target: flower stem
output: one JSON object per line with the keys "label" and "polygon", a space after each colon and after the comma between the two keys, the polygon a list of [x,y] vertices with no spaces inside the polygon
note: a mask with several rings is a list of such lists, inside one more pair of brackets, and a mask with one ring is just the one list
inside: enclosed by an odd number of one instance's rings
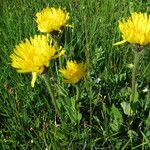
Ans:
{"label": "flower stem", "polygon": [[85,47],[85,53],[86,59],[87,71],[87,75],[85,80],[86,88],[86,89],[88,93],[89,100],[89,104],[90,118],[89,117],[90,130],[89,139],[91,143],[92,135],[92,127],[91,129],[92,125],[92,89],[90,85],[90,70],[89,72],[90,64],[90,45],[89,36],[88,27],[87,18],[85,15],[84,19],[85,27],[85,44],[86,42]]}
{"label": "flower stem", "polygon": [[58,116],[60,112],[56,102],[54,98],[54,96],[48,79],[46,76],[47,75],[42,74],[44,75],[41,75],[42,80],[43,79],[45,83],[50,96],[55,109],[57,115],[58,113]]}
{"label": "flower stem", "polygon": [[131,85],[132,83],[131,92],[132,90],[130,102],[132,105],[135,99],[136,87],[136,80],[137,70],[140,56],[139,58],[140,54],[140,52],[138,52],[134,51],[134,65],[132,69],[132,81]]}
{"label": "flower stem", "polygon": [[[78,107],[76,113],[77,111],[77,123],[78,127],[77,128],[77,133],[79,137],[80,133],[80,125],[79,114]],[[75,85],[76,91],[76,103],[78,103],[79,97],[79,89],[77,85]],[[76,106],[77,106],[77,105],[76,104]]]}
{"label": "flower stem", "polygon": [[78,101],[79,97],[79,89],[77,85],[75,85],[76,91],[76,103]]}

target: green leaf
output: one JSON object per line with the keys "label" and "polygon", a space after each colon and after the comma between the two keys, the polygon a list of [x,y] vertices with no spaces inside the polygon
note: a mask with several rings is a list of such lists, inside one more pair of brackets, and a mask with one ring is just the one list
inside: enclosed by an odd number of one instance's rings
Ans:
{"label": "green leaf", "polygon": [[145,122],[147,127],[150,127],[150,111],[149,114],[146,120],[146,122]]}
{"label": "green leaf", "polygon": [[111,116],[113,121],[112,122],[110,125],[113,131],[118,131],[120,127],[123,123],[123,119],[122,114],[117,107],[113,104],[111,110]]}
{"label": "green leaf", "polygon": [[133,110],[132,110],[129,102],[122,102],[121,105],[122,109],[123,107],[124,114],[129,115],[127,116],[132,116],[133,114]]}
{"label": "green leaf", "polygon": [[80,121],[82,117],[82,113],[81,115],[80,110],[79,103],[78,105],[76,99],[70,98],[72,99],[68,99],[68,103],[63,103],[63,107],[65,108],[66,112],[66,113],[69,118],[73,123],[77,123],[80,122]]}
{"label": "green leaf", "polygon": [[128,137],[132,139],[135,135],[136,138],[138,135],[134,130],[128,130],[127,134],[128,132]]}

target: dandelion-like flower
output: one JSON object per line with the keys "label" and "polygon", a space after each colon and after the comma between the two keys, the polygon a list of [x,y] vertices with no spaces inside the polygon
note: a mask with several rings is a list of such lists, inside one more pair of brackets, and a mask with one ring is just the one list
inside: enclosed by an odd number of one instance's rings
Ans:
{"label": "dandelion-like flower", "polygon": [[67,61],[66,69],[61,69],[59,70],[66,79],[65,81],[68,83],[74,84],[78,82],[85,76],[86,70],[86,65],[81,63],[79,64],[75,61]]}
{"label": "dandelion-like flower", "polygon": [[144,13],[138,12],[140,13],[135,12],[131,14],[131,18],[130,16],[126,21],[125,19],[121,21],[119,21],[119,28],[122,33],[123,40],[114,44],[114,45],[118,45],[122,44],[126,42],[128,42],[132,44],[137,44],[143,46],[141,45],[146,45],[150,43],[150,15],[146,14],[148,13]]}
{"label": "dandelion-like flower", "polygon": [[63,50],[59,52],[58,53],[56,44],[52,45],[52,40],[49,41],[49,40],[48,36],[42,35],[35,35],[34,38],[30,37],[30,39],[25,39],[25,41],[21,41],[20,44],[17,45],[14,50],[14,53],[10,55],[10,57],[12,61],[11,63],[12,67],[16,68],[17,70],[17,72],[23,73],[27,73],[31,72],[32,74],[32,78],[31,85],[33,88],[37,77],[37,74],[41,74],[44,70],[45,68],[49,66],[49,64],[50,60],[54,59],[64,54],[64,50]]}
{"label": "dandelion-like flower", "polygon": [[35,21],[36,21],[38,25],[38,29],[39,31],[49,33],[53,31],[61,31],[61,29],[59,29],[63,26],[70,26],[67,24],[67,20],[68,21],[70,17],[69,18],[69,13],[66,12],[66,11],[59,8],[58,9],[52,8],[46,7],[48,8],[43,9],[42,11],[37,13],[36,16]]}

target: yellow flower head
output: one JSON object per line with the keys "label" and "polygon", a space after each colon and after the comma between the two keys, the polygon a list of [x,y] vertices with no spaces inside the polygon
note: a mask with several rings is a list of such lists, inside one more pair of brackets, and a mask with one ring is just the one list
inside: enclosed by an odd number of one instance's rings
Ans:
{"label": "yellow flower head", "polygon": [[68,83],[74,84],[78,82],[84,77],[86,70],[86,65],[81,63],[79,64],[76,63],[76,61],[67,61],[67,64],[66,69],[61,69],[59,70],[62,74],[64,77],[64,78],[68,79],[65,81]]}
{"label": "yellow flower head", "polygon": [[135,12],[131,14],[131,18],[130,16],[127,20],[124,19],[123,21],[119,21],[119,28],[122,33],[123,40],[114,44],[114,45],[118,45],[122,44],[126,42],[132,43],[133,44],[146,45],[150,43],[150,15],[149,15],[146,13],[137,13]]}
{"label": "yellow flower head", "polygon": [[68,26],[67,21],[68,21],[70,17],[69,18],[69,13],[66,12],[66,11],[59,8],[58,9],[52,8],[46,7],[48,8],[43,9],[42,11],[37,13],[36,16],[35,22],[36,21],[38,25],[38,29],[39,31],[49,33],[53,31],[61,31],[60,27],[61,28],[63,26]]}
{"label": "yellow flower head", "polygon": [[49,65],[49,61],[52,59],[54,59],[64,54],[64,50],[63,50],[58,53],[56,46],[57,45],[52,45],[52,41],[49,42],[49,40],[48,36],[42,35],[35,35],[34,38],[30,37],[30,39],[26,39],[16,46],[14,50],[14,53],[10,55],[11,60],[12,58],[12,64],[11,62],[12,67],[16,68],[17,70],[17,72],[24,73],[32,72],[32,77],[31,86],[34,87],[35,82],[37,75],[37,74],[41,74],[44,70],[46,66],[47,68]]}

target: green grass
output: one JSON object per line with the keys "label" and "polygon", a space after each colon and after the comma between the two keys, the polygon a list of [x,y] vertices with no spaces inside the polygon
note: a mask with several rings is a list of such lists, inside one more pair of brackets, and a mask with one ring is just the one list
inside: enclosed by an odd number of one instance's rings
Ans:
{"label": "green grass", "polygon": [[[119,46],[113,47],[113,43],[121,40],[121,35],[118,29],[118,20],[125,17],[129,16],[131,12],[138,11],[150,13],[150,0],[124,0],[120,1],[116,0],[53,0],[43,0],[39,1],[35,0],[30,1],[28,0],[1,0],[0,7],[0,75],[0,146],[2,150],[17,149],[26,150],[30,149],[37,150],[47,149],[51,150],[94,150],[143,149],[141,150],[150,149],[150,58],[150,46],[146,47],[139,64],[137,78],[136,104],[133,115],[128,115],[129,111],[121,106],[128,103],[131,93],[131,70],[126,65],[133,63],[133,56],[132,47],[127,43]],[[13,52],[13,48],[22,40],[36,34],[40,34],[33,18],[38,11],[47,6],[66,8],[71,17],[70,22],[75,28],[65,28],[60,38],[60,44],[66,49],[66,55],[62,59],[62,66],[65,65],[66,60],[71,59],[90,63],[88,64],[88,73],[86,79],[77,84],[79,92],[79,99],[76,98],[76,87],[62,82],[62,78],[58,72],[59,66],[60,65],[58,60],[52,62],[49,69],[50,77],[50,82],[56,101],[60,108],[60,116],[56,115],[53,105],[46,87],[41,78],[38,78],[34,88],[31,88],[31,74],[19,74],[11,67],[9,55]],[[55,124],[55,116],[58,125]],[[146,92],[142,91],[146,88]]]}

